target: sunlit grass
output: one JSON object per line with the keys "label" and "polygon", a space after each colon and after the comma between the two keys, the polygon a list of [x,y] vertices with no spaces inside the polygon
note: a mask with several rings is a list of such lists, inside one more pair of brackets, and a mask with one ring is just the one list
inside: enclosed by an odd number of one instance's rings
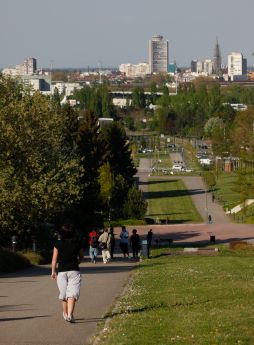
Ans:
{"label": "sunlit grass", "polygon": [[196,209],[188,192],[182,180],[178,179],[174,179],[170,180],[149,180],[148,193],[149,212],[148,217],[155,219],[167,219],[171,222],[177,223],[192,222],[201,222],[202,220]]}
{"label": "sunlit grass", "polygon": [[[225,248],[220,256],[160,256],[145,261],[137,268],[129,285],[120,301],[111,314],[112,319],[108,330],[104,335],[104,340],[99,344],[108,345],[133,345],[140,344],[153,345],[157,344],[204,345],[218,344],[216,345],[249,344],[254,344],[254,329],[253,325],[254,319],[252,302],[253,298],[254,278],[253,274],[254,262],[254,250],[231,251]],[[159,253],[153,252],[153,256]]]}

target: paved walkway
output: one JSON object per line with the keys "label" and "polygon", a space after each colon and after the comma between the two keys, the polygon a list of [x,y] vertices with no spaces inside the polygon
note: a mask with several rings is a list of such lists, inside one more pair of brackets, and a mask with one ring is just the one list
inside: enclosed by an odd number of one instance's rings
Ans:
{"label": "paved walkway", "polygon": [[0,345],[84,345],[89,343],[89,339],[96,331],[97,324],[103,317],[115,300],[121,293],[128,280],[129,274],[134,264],[132,260],[123,259],[119,257],[114,261],[106,265],[99,263],[95,265],[88,262],[88,258],[81,266],[81,270],[83,278],[80,301],[78,301],[75,313],[76,320],[76,324],[70,324],[63,320],[61,312],[61,306],[58,300],[58,290],[55,281],[50,279],[50,266],[44,266],[36,267],[0,277]]}

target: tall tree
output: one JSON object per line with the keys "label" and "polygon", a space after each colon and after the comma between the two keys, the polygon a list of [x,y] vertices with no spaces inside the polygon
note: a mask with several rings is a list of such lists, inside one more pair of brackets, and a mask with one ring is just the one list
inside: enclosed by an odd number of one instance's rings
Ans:
{"label": "tall tree", "polygon": [[67,210],[79,199],[81,192],[79,182],[81,171],[77,152],[69,147],[63,140],[66,128],[62,118],[61,111],[57,112],[50,100],[39,93],[32,94],[15,81],[1,77],[0,82],[0,185],[0,231],[3,236],[17,234],[24,240],[37,229],[39,224],[51,219],[57,213]]}
{"label": "tall tree", "polygon": [[107,158],[111,168],[111,172],[116,176],[121,174],[128,183],[130,186],[133,182],[133,177],[137,171],[132,160],[130,147],[128,138],[125,131],[123,126],[117,122],[113,122],[113,124],[109,125],[104,129],[103,133],[106,141],[108,145],[108,154]]}
{"label": "tall tree", "polygon": [[79,207],[85,221],[89,223],[93,221],[95,213],[99,214],[102,210],[102,205],[100,195],[99,169],[102,165],[104,160],[103,157],[105,153],[105,147],[98,122],[98,118],[93,111],[88,110],[83,113],[77,138],[77,143],[81,157],[81,163],[84,169],[82,180],[83,192],[83,196]]}

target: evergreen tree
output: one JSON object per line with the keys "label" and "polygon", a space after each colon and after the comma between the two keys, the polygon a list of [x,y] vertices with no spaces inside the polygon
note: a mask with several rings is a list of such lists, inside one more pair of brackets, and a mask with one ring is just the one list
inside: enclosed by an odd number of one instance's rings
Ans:
{"label": "evergreen tree", "polygon": [[113,121],[113,124],[109,125],[104,129],[103,133],[106,141],[108,145],[108,152],[107,159],[109,163],[111,168],[111,172],[116,176],[121,174],[130,186],[133,182],[133,177],[137,171],[132,160],[128,137],[127,136],[123,126],[119,123]]}
{"label": "evergreen tree", "polygon": [[81,122],[80,123],[77,139],[77,143],[81,157],[81,161],[84,171],[82,178],[83,196],[79,206],[79,209],[85,222],[89,223],[93,222],[96,218],[94,215],[102,211],[103,206],[101,201],[100,194],[99,169],[103,163],[103,158],[105,150],[105,143],[103,143],[103,139],[101,134],[97,116],[96,116],[94,112],[90,111],[85,111]]}

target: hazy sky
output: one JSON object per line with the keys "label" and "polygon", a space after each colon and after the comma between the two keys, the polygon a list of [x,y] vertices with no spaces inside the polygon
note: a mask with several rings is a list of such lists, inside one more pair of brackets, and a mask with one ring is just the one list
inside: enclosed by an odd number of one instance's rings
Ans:
{"label": "hazy sky", "polygon": [[148,42],[152,35],[161,33],[169,42],[169,56],[170,62],[176,61],[178,66],[189,66],[191,59],[212,58],[214,45],[217,35],[220,44],[223,62],[227,62],[227,55],[232,52],[242,52],[248,60],[248,65],[253,65],[254,59],[252,55],[254,51],[253,28],[254,0],[123,0],[0,0],[0,67],[13,67],[17,64],[22,63],[26,57],[37,57],[39,67],[49,67],[52,60],[54,67],[96,67],[100,64],[104,67],[109,66],[116,67],[121,63],[136,63],[148,60]]}

